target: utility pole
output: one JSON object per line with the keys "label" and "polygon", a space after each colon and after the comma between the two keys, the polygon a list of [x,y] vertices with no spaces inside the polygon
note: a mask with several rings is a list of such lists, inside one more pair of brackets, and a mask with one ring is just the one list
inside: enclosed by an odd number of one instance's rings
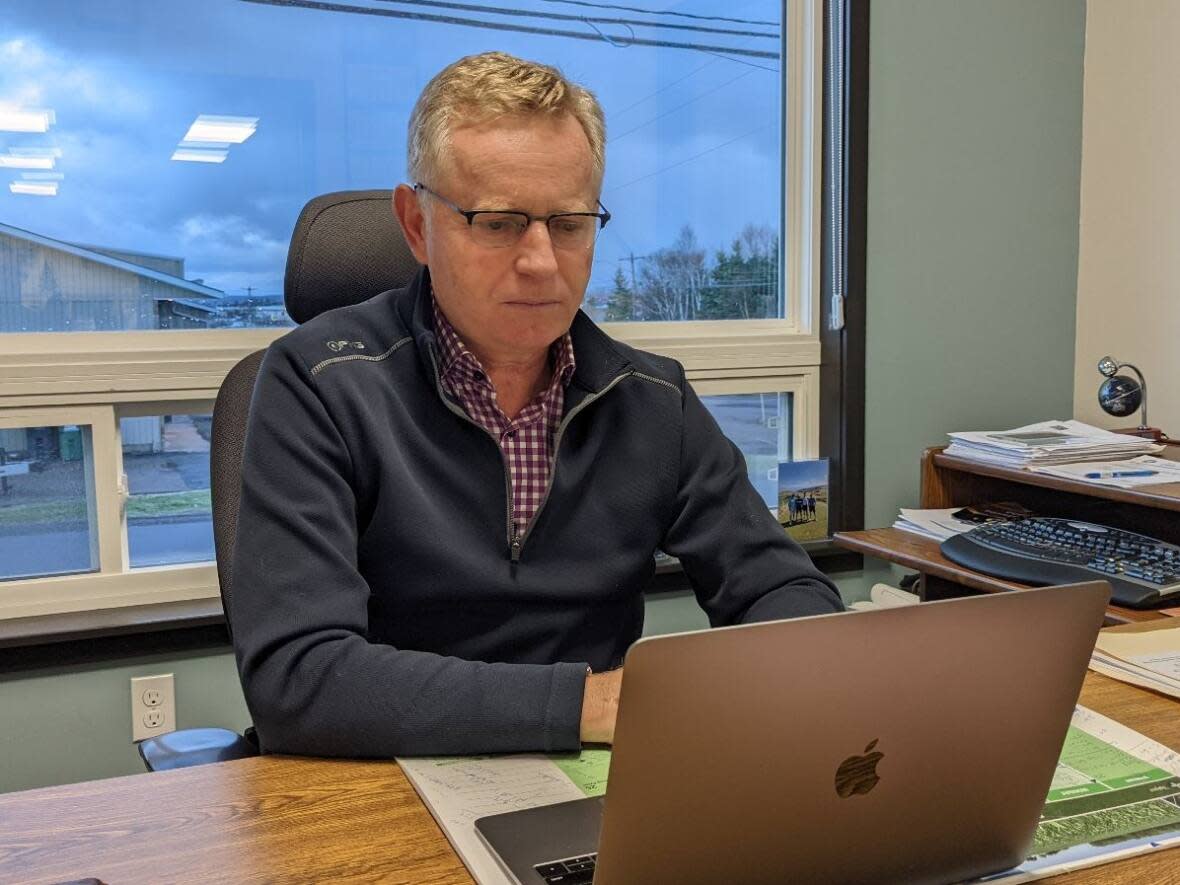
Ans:
{"label": "utility pole", "polygon": [[632,250],[627,257],[617,259],[620,261],[628,261],[630,265],[630,273],[632,292],[637,291],[636,270],[636,261],[649,259],[651,255],[636,255]]}

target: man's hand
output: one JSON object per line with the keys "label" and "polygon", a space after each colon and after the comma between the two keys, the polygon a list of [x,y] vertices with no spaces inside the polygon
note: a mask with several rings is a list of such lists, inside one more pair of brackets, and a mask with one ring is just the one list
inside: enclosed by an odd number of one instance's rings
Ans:
{"label": "man's hand", "polygon": [[619,668],[608,672],[591,674],[586,677],[580,724],[580,740],[584,743],[613,743],[623,671]]}

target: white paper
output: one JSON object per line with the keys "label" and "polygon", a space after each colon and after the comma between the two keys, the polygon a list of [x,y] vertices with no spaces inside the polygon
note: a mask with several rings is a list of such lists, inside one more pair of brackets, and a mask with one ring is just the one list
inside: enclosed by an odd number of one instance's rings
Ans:
{"label": "white paper", "polygon": [[[1066,465],[1034,466],[1029,468],[1034,472],[1099,485],[1128,489],[1165,483],[1180,482],[1180,462],[1145,455],[1126,460],[1106,461],[1089,461]],[[1146,470],[1155,471],[1155,476],[1091,478],[1085,474],[1094,473],[1141,471]]]}
{"label": "white paper", "polygon": [[1073,420],[1055,420],[1032,424],[1010,430],[950,433],[951,443],[945,450],[946,454],[1000,465],[1017,467],[1073,463],[1089,460],[1114,460],[1161,452],[1163,447],[1148,439],[1109,431]]}
{"label": "white paper", "polygon": [[398,758],[398,763],[479,885],[511,885],[511,880],[474,830],[474,820],[484,816],[584,798],[585,794],[545,755],[530,755],[488,757]]}
{"label": "white paper", "polygon": [[940,541],[946,540],[955,535],[978,527],[979,523],[954,518],[952,514],[963,508],[935,509],[915,509],[901,508],[898,520],[894,522],[894,527]]}

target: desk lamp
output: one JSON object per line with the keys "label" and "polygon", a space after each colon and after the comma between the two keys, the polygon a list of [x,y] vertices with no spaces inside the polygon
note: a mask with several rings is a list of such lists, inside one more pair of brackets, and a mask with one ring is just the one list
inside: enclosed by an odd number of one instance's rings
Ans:
{"label": "desk lamp", "polygon": [[[1161,430],[1147,426],[1147,394],[1145,377],[1135,365],[1120,362],[1108,355],[1103,357],[1097,364],[1098,370],[1106,379],[1099,388],[1098,401],[1103,410],[1112,416],[1125,417],[1141,407],[1140,422],[1138,428],[1118,431],[1159,441],[1168,438]],[[1117,373],[1122,369],[1131,369],[1138,379]]]}

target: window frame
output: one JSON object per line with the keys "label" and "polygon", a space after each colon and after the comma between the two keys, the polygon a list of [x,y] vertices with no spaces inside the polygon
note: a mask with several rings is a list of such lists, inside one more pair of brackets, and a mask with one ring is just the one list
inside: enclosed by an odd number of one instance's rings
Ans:
{"label": "window frame", "polygon": [[[58,424],[91,424],[95,455],[93,466],[98,507],[99,568],[98,572],[0,582],[0,643],[5,625],[32,618],[46,631],[58,615],[76,627],[79,614],[92,613],[97,625],[119,609],[133,622],[155,623],[179,603],[195,603],[202,618],[221,609],[214,563],[131,568],[127,549],[126,488],[118,420],[121,415],[206,411],[228,371],[241,359],[287,333],[286,327],[257,329],[3,334],[0,361],[0,427],[35,414],[41,425],[53,423],[42,416],[59,415]],[[823,102],[826,0],[783,0],[786,32],[782,124],[784,157],[781,261],[785,319],[602,324],[607,333],[632,346],[679,359],[699,395],[784,392],[793,394],[793,453],[797,459],[821,457],[830,451],[832,418],[842,427],[849,422],[843,397],[838,410],[820,408],[832,387],[830,337],[823,330],[828,310],[821,259],[824,213]],[[832,525],[855,528],[855,506],[834,504]],[[843,454],[833,462],[833,491],[847,487],[848,456]],[[863,504],[863,465],[859,477],[852,471]],[[863,378],[859,419],[863,439]],[[863,368],[863,324],[860,333]]]}

